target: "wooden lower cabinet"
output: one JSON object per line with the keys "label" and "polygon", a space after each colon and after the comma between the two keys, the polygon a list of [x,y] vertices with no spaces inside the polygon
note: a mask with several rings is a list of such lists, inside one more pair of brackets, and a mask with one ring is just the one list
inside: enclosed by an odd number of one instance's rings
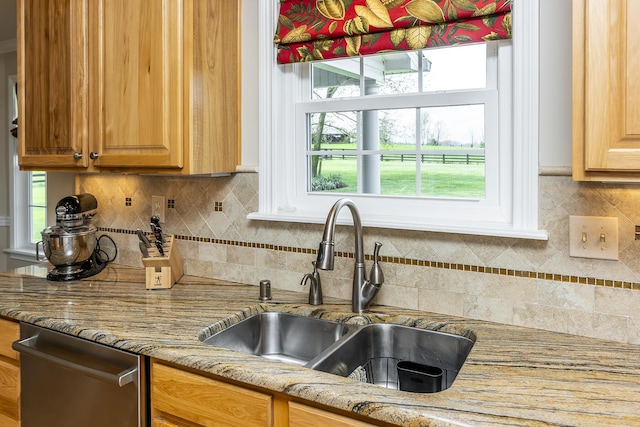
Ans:
{"label": "wooden lower cabinet", "polygon": [[151,374],[151,392],[152,426],[272,426],[273,414],[272,415],[273,399],[270,395],[249,390],[200,375],[178,369],[158,363],[152,363]]}
{"label": "wooden lower cabinet", "polygon": [[370,427],[374,425],[300,403],[289,401],[281,396],[274,396],[267,392],[251,390],[202,375],[164,364],[152,359],[151,368],[151,427],[247,426],[256,427],[327,427]]}
{"label": "wooden lower cabinet", "polygon": [[0,426],[5,427],[16,427],[20,426],[20,370],[19,355],[11,347],[11,343],[19,338],[19,323],[17,322],[0,318]]}
{"label": "wooden lower cabinet", "polygon": [[371,427],[374,425],[364,422],[316,408],[295,402],[289,402],[288,427],[324,427],[328,426],[335,427]]}

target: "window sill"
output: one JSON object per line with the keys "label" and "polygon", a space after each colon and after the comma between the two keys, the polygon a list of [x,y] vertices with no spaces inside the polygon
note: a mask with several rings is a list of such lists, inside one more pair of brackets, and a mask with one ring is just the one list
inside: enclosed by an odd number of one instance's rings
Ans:
{"label": "window sill", "polygon": [[2,251],[8,253],[11,259],[26,262],[34,263],[34,264],[39,262],[44,263],[48,262],[46,260],[42,261],[37,261],[35,248],[9,248]]}
{"label": "window sill", "polygon": [[[375,215],[362,216],[362,223],[364,227],[398,229],[450,233],[527,239],[536,240],[548,240],[549,236],[546,230],[528,230],[516,229],[510,224],[494,224],[466,222],[457,224],[451,223],[426,223],[418,218],[404,217],[400,220],[395,220],[387,216]],[[268,213],[256,212],[248,214],[247,218],[251,220],[258,220],[301,223],[324,224],[326,220],[326,214],[317,214],[310,212]],[[351,224],[351,221],[338,218],[338,224],[345,225]]]}

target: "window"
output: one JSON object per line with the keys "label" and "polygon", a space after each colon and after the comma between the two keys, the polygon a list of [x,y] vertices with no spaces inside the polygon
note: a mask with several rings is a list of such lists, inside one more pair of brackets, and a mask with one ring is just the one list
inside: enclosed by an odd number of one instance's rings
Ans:
{"label": "window", "polygon": [[[485,141],[488,137],[490,147],[496,145],[499,120],[497,104],[497,70],[498,46],[494,44],[477,44],[448,48],[387,54],[327,62],[312,63],[309,78],[303,83],[310,88],[311,95],[297,105],[305,113],[306,127],[307,191],[388,196],[445,197],[483,199],[486,193],[486,169],[493,170],[494,157],[490,157],[485,168]],[[357,99],[366,104],[366,109],[355,111],[349,109]],[[496,180],[490,174],[489,180],[493,186]]]}
{"label": "window", "polygon": [[[266,47],[272,38],[273,21],[265,17],[277,16],[276,2],[261,2],[261,35],[265,42],[260,56],[261,71],[260,210],[248,216],[255,219],[313,222],[323,222],[330,207],[341,196],[352,198],[360,208],[364,226],[546,239],[547,233],[537,228],[537,1],[518,3],[514,11],[514,39],[508,42],[389,54],[307,64],[276,66],[272,46]],[[440,68],[455,62],[450,55],[463,57],[466,62],[464,68],[473,78],[444,79],[435,75]],[[455,67],[444,72],[449,76],[460,69]]]}
{"label": "window", "polygon": [[[47,174],[43,172],[27,172],[19,170],[17,155],[17,139],[11,136],[10,147],[11,152],[10,177],[10,185],[12,205],[11,218],[11,249],[8,250],[13,258],[29,262],[34,262],[35,243],[41,240],[40,232],[46,227]],[[9,123],[13,122],[17,115],[16,76],[9,77],[10,99],[9,105],[10,119]]]}

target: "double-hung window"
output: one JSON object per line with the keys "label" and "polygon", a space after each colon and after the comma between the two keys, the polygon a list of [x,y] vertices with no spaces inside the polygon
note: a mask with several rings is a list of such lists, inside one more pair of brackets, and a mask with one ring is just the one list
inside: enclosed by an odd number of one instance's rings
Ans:
{"label": "double-hung window", "polygon": [[[366,226],[545,239],[547,234],[537,228],[537,73],[531,69],[537,66],[537,0],[531,3],[519,2],[514,9],[514,35],[512,40],[400,52],[388,52],[367,56],[284,65],[275,65],[273,47],[265,43],[261,58],[260,209],[249,218],[305,222],[322,222],[331,205],[340,197],[352,198],[360,208]],[[262,16],[277,16],[276,2],[264,2]],[[273,33],[273,23],[263,19],[261,36],[264,40]]]}

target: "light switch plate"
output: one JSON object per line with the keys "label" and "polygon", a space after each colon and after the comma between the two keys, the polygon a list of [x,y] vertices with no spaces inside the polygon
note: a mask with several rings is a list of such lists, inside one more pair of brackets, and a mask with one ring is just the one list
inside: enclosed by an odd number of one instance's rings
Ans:
{"label": "light switch plate", "polygon": [[611,260],[618,260],[618,217],[582,216],[570,216],[570,234],[569,238],[570,248],[570,257],[576,257]]}

